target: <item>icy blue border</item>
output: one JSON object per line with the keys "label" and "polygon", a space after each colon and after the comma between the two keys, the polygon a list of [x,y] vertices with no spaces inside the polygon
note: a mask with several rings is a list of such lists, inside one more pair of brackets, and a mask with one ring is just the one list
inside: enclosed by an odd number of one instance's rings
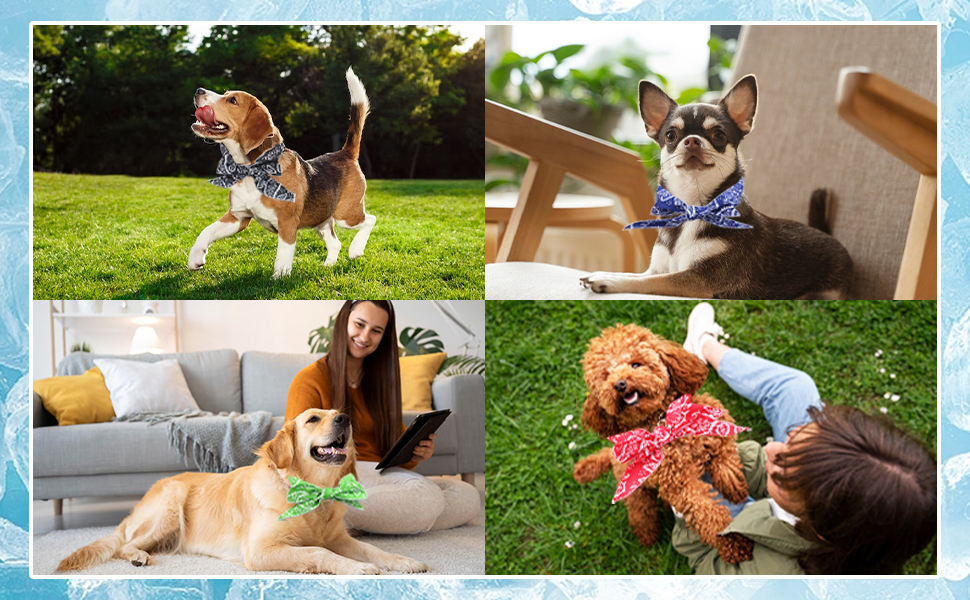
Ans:
{"label": "icy blue border", "polygon": [[[970,269],[965,268],[970,250],[970,0],[675,0],[439,0],[212,0],[208,2],[177,0],[6,0],[0,7],[0,398],[0,424],[6,432],[0,451],[0,539],[0,597],[95,599],[133,597],[149,600],[173,598],[222,599],[321,597],[411,599],[455,597],[504,598],[669,598],[686,596],[738,600],[785,598],[810,599],[966,599],[970,594],[970,429]],[[341,20],[451,21],[526,20],[924,20],[942,23],[942,258],[942,294],[940,336],[943,343],[943,419],[941,432],[943,471],[943,546],[939,562],[942,578],[901,580],[723,579],[460,579],[284,580],[273,582],[258,580],[31,580],[27,573],[27,494],[25,486],[27,455],[27,339],[29,287],[28,204],[29,163],[28,149],[28,23],[33,20],[93,21],[114,20]]]}

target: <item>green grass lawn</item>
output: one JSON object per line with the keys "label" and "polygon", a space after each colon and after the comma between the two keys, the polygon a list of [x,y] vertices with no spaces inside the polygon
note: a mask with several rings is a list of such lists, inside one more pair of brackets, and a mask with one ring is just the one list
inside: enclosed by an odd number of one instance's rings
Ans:
{"label": "green grass lawn", "polygon": [[[570,424],[579,423],[586,394],[580,362],[588,342],[604,328],[619,323],[638,323],[669,339],[682,342],[686,336],[688,315],[695,303],[673,301],[488,302],[487,339],[488,380],[486,398],[487,541],[486,572],[490,574],[690,574],[688,563],[671,548],[672,514],[661,515],[665,534],[652,549],[641,546],[630,529],[624,506],[610,504],[617,482],[609,475],[582,487],[571,478],[574,462],[607,445],[593,433],[562,426],[567,414],[575,416]],[[889,416],[919,437],[935,456],[937,435],[937,343],[936,302],[741,302],[715,301],[718,321],[730,336],[728,345],[804,371],[815,379],[823,400],[830,404],[849,404],[871,413],[885,406]],[[701,390],[720,399],[739,424],[752,428],[739,437],[763,443],[771,431],[759,408],[736,394],[712,371]],[[928,548],[907,565],[907,574],[935,574],[937,554]],[[896,403],[883,397],[887,392],[901,396]]]}
{"label": "green grass lawn", "polygon": [[366,199],[367,210],[378,218],[362,257],[351,262],[346,253],[356,231],[336,229],[343,246],[337,264],[325,268],[326,246],[314,230],[300,230],[291,277],[276,282],[272,277],[278,236],[253,222],[245,231],[212,244],[202,271],[190,272],[186,265],[189,251],[200,231],[220,217],[228,209],[228,192],[198,178],[144,178],[34,173],[33,210],[34,299],[170,298],[181,299],[231,298],[374,299],[484,299],[484,192],[481,181],[369,181]]}

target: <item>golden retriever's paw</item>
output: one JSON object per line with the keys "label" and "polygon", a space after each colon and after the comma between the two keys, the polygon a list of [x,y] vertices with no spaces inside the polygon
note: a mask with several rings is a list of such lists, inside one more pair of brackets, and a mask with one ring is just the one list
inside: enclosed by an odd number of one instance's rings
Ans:
{"label": "golden retriever's paw", "polygon": [[374,564],[349,560],[339,564],[333,569],[333,573],[339,575],[376,575],[380,574],[380,569]]}
{"label": "golden retriever's paw", "polygon": [[404,556],[394,555],[391,560],[387,561],[383,566],[386,570],[403,573],[418,573],[427,572],[430,570],[427,565],[416,560]]}
{"label": "golden retriever's paw", "polygon": [[142,550],[133,550],[124,554],[124,558],[130,562],[133,566],[138,567],[146,566],[152,564],[154,562],[148,553]]}

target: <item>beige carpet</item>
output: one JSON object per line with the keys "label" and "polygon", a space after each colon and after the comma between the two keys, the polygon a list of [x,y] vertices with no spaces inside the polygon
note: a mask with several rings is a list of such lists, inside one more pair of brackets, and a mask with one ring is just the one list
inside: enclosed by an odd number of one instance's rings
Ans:
{"label": "beige carpet", "polygon": [[[485,518],[483,509],[474,520],[462,527],[407,536],[363,535],[359,539],[387,551],[408,556],[423,562],[431,567],[430,575],[484,575],[485,539]],[[91,576],[118,575],[128,577],[184,576],[199,577],[244,576],[257,574],[234,563],[208,557],[184,555],[158,555],[158,564],[142,567],[135,567],[126,561],[115,559],[101,565],[82,571],[72,572],[72,576]],[[113,527],[101,527],[55,531],[34,539],[31,575],[51,575],[61,560],[75,550],[109,534]],[[292,573],[274,572],[260,572],[259,575],[292,575]]]}

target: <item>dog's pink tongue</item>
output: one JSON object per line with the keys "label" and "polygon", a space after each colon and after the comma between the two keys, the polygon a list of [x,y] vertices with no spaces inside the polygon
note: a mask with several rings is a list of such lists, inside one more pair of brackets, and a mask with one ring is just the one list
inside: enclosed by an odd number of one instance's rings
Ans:
{"label": "dog's pink tongue", "polygon": [[214,110],[209,106],[201,106],[195,112],[195,116],[198,120],[211,127],[217,125],[214,116]]}

